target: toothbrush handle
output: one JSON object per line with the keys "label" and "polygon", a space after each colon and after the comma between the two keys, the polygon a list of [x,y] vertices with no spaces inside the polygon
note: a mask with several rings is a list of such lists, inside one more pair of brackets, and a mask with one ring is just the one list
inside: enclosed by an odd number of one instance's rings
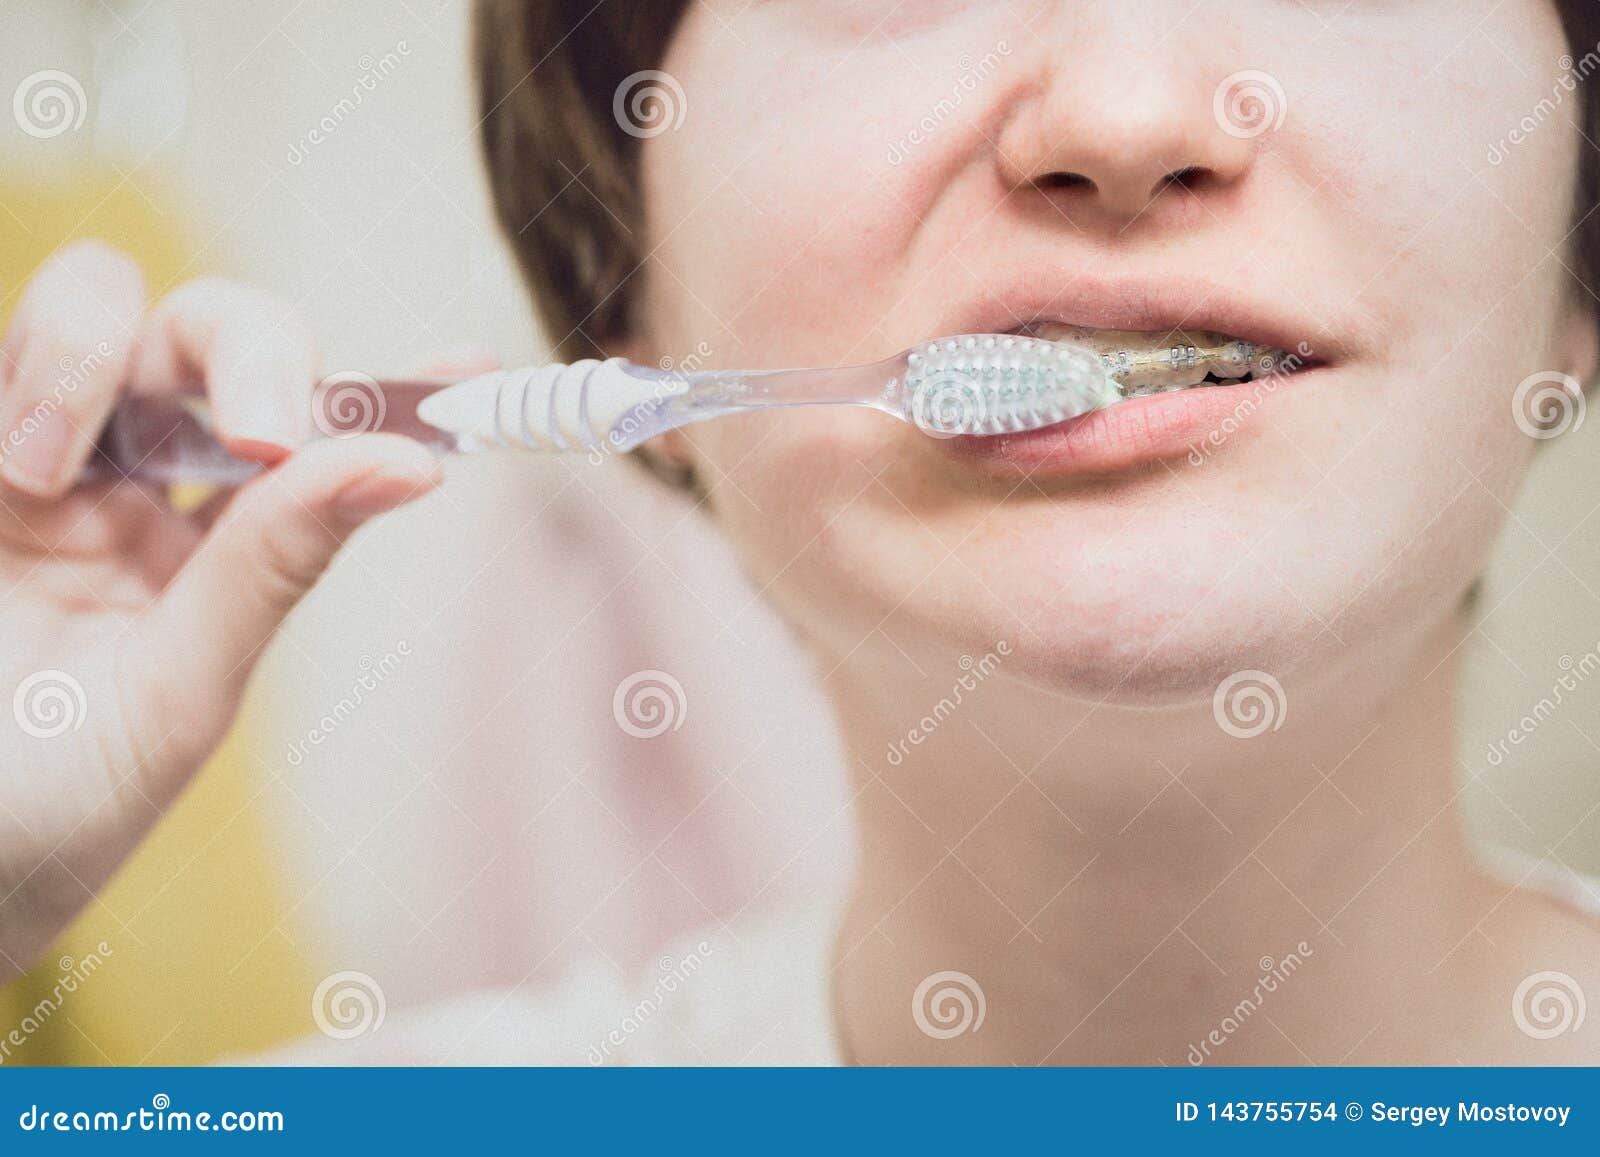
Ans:
{"label": "toothbrush handle", "polygon": [[718,371],[670,372],[616,358],[530,367],[496,375],[491,444],[546,452],[626,452],[667,431],[704,420],[779,406],[851,403],[877,405],[896,362],[831,370]]}
{"label": "toothbrush handle", "polygon": [[[152,485],[193,484],[228,487],[241,485],[263,469],[259,464],[234,457],[214,435],[210,409],[198,390],[159,396],[130,396],[123,399],[112,414],[79,481],[114,482],[124,479]],[[403,434],[443,452],[455,448],[455,438],[419,421],[415,409],[422,399],[453,383],[427,380],[377,380],[353,375],[327,378],[310,397],[312,436],[341,438],[376,430]]]}

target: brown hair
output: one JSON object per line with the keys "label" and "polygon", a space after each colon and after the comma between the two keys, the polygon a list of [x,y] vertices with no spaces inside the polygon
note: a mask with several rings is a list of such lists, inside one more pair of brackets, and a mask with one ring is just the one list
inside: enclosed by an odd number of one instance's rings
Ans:
{"label": "brown hair", "polygon": [[[640,140],[626,133],[612,110],[617,88],[636,72],[658,68],[688,0],[654,0],[639,4],[585,0],[478,0],[475,35],[482,136],[497,215],[514,248],[543,325],[565,360],[598,355],[600,347],[631,333],[637,294],[632,275],[644,261],[642,208],[636,177]],[[1580,80],[1586,146],[1582,150],[1571,267],[1586,289],[1600,270],[1600,169],[1600,77],[1590,78],[1600,64],[1600,5],[1593,0],[1556,0]]]}
{"label": "brown hair", "polygon": [[599,347],[630,332],[636,296],[630,277],[642,262],[643,213],[636,175],[640,140],[625,133],[612,110],[617,87],[634,73],[658,67],[688,0],[656,0],[639,4],[585,0],[479,0],[474,32],[482,137],[496,213],[513,246],[543,326],[563,359],[599,356]]}

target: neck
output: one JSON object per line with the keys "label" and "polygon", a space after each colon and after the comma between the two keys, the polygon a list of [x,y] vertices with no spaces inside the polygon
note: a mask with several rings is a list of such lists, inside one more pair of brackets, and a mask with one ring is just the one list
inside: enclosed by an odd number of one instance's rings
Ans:
{"label": "neck", "polygon": [[[1345,669],[1284,681],[1284,700],[1264,706],[1278,725],[1246,739],[1220,727],[1211,700],[1181,708],[1137,709],[1071,700],[1029,684],[1007,666],[1006,647],[981,656],[860,652],[837,666],[827,680],[857,779],[862,868],[838,945],[837,991],[842,1032],[859,1061],[976,1063],[1328,1063],[1359,1058],[1364,1036],[1385,1019],[1411,1015],[1396,999],[1398,969],[1437,970],[1471,924],[1481,887],[1455,813],[1452,699],[1454,623],[1350,658]],[[959,989],[982,990],[985,1017],[982,1030],[941,1038],[941,1014],[960,1022]],[[918,1017],[907,1014],[919,984],[942,971],[966,975],[930,983]],[[1370,1009],[1372,1024],[1354,1022],[1350,1008]],[[1249,730],[1249,715],[1229,718],[1235,731]]]}

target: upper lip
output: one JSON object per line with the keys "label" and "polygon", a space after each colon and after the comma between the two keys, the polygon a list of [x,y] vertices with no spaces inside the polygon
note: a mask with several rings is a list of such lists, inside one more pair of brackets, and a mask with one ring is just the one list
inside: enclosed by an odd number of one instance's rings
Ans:
{"label": "upper lip", "polygon": [[1252,293],[1222,276],[1177,275],[1139,279],[1101,277],[1056,269],[1032,269],[1003,280],[980,298],[962,304],[944,322],[944,334],[1008,332],[1030,323],[1053,322],[1085,328],[1165,334],[1181,330],[1211,332],[1300,355],[1306,363],[1326,364],[1342,358],[1341,343],[1324,336],[1320,327],[1294,308],[1295,298],[1287,293]]}

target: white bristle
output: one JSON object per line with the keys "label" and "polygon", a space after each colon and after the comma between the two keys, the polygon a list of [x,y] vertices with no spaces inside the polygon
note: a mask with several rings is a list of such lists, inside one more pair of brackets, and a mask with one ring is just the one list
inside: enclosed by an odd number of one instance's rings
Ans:
{"label": "white bristle", "polygon": [[908,356],[905,383],[908,399],[908,417],[931,432],[1001,434],[1039,429],[1095,408],[1116,395],[1098,356],[1075,346],[1041,339],[991,335],[962,337],[926,343]]}

